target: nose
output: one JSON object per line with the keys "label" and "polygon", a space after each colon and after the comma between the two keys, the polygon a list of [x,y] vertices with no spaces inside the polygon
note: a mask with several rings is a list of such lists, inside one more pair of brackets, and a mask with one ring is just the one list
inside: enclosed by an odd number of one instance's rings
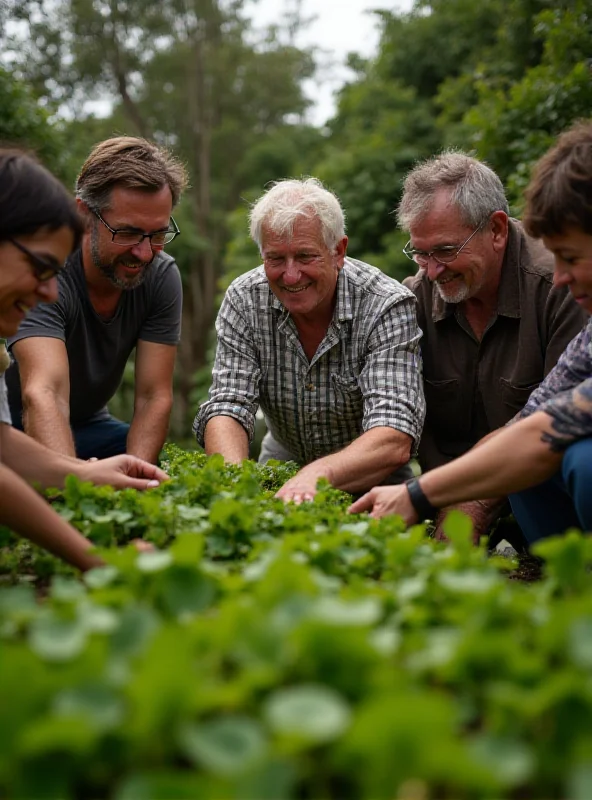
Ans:
{"label": "nose", "polygon": [[569,271],[561,268],[561,267],[556,261],[553,276],[553,282],[554,286],[559,287],[566,286],[572,281],[572,277]]}
{"label": "nose", "polygon": [[439,262],[432,257],[429,257],[428,265],[425,269],[429,280],[433,281],[437,279],[442,272],[446,271],[446,265]]}
{"label": "nose", "polygon": [[147,263],[151,261],[154,255],[154,251],[152,249],[150,241],[147,237],[131,249],[131,253],[138,259],[142,261]]}
{"label": "nose", "polygon": [[46,281],[39,283],[36,292],[42,300],[42,302],[53,303],[57,301],[59,292],[58,291],[58,284],[57,277],[55,276]]}
{"label": "nose", "polygon": [[301,275],[301,271],[296,262],[292,257],[287,257],[286,259],[284,272],[282,277],[285,284],[291,285],[292,284],[296,284],[300,281]]}

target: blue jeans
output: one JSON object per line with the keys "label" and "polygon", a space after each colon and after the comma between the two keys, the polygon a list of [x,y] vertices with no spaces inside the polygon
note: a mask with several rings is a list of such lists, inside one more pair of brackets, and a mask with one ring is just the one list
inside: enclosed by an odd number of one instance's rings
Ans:
{"label": "blue jeans", "polygon": [[[127,436],[130,425],[110,416],[96,419],[72,428],[77,458],[86,460],[92,457],[100,459],[125,453]],[[13,418],[13,426],[19,430],[23,430],[22,422]]]}
{"label": "blue jeans", "polygon": [[585,531],[592,531],[592,437],[587,437],[571,445],[565,452],[560,470],[552,478],[541,484],[510,496],[512,510],[529,544],[546,537],[564,532],[572,526]]}
{"label": "blue jeans", "polygon": [[91,457],[95,457],[100,459],[126,453],[126,441],[130,425],[111,416],[110,416],[72,427],[72,431],[75,443],[76,453],[78,457],[85,460]]}

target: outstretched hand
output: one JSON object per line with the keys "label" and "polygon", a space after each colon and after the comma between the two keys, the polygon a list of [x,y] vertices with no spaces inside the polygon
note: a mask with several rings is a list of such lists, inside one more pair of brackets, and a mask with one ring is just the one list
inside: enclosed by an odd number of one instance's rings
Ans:
{"label": "outstretched hand", "polygon": [[276,494],[275,497],[286,502],[293,502],[298,505],[303,502],[312,501],[317,492],[317,485],[319,478],[326,477],[326,473],[314,462],[302,468],[295,476],[294,476],[285,483]]}
{"label": "outstretched hand", "polygon": [[387,515],[394,514],[401,516],[407,525],[412,525],[418,521],[418,515],[413,506],[406,486],[381,486],[375,487],[357,500],[348,509],[348,513],[361,513],[369,510],[371,518],[380,518]]}
{"label": "outstretched hand", "polygon": [[139,490],[143,490],[159,486],[161,482],[168,480],[169,476],[157,466],[133,456],[124,454],[96,461],[86,462],[79,472],[79,477],[100,485],[110,485],[117,489],[132,488]]}

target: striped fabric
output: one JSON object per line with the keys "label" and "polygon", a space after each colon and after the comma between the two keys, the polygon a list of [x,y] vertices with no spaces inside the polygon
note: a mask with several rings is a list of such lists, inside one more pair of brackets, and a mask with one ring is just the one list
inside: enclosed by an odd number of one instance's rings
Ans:
{"label": "striped fabric", "polygon": [[200,407],[192,428],[202,446],[206,422],[218,415],[230,416],[239,422],[252,439],[256,410],[260,406],[273,437],[301,463],[305,464],[343,448],[365,431],[380,426],[387,426],[408,434],[418,443],[425,415],[419,343],[421,332],[417,326],[414,294],[377,269],[357,260],[347,258],[338,278],[336,308],[328,332],[310,363],[302,348],[294,321],[270,289],[262,266],[236,279],[228,289],[216,322],[218,342],[209,399]]}

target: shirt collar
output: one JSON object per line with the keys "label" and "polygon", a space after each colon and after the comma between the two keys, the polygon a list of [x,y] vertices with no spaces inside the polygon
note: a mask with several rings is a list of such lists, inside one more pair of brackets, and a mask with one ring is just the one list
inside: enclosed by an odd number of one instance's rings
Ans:
{"label": "shirt collar", "polygon": [[[508,224],[508,239],[504,256],[499,284],[497,314],[506,317],[520,318],[521,314],[519,276],[520,264],[526,261],[530,264],[530,258],[524,246],[525,242],[521,225],[517,220],[509,219]],[[432,318],[435,323],[455,314],[459,304],[447,303],[440,295],[436,288],[432,285]]]}

